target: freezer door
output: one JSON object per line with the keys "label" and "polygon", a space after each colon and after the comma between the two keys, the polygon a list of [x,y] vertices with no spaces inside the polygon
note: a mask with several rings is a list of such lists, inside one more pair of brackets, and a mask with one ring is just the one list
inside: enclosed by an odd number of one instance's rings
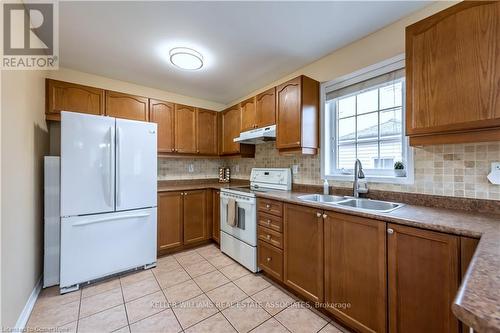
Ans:
{"label": "freezer door", "polygon": [[115,184],[114,174],[115,170],[115,118],[82,114],[70,112],[61,112],[61,216],[70,216],[110,212],[114,211],[115,205],[115,194],[114,190]]}
{"label": "freezer door", "polygon": [[157,188],[157,124],[151,123],[121,119],[116,119],[116,210],[118,211],[150,207],[156,206]]}
{"label": "freezer door", "polygon": [[156,262],[156,208],[114,213],[61,218],[61,265],[60,288],[65,288],[127,270]]}

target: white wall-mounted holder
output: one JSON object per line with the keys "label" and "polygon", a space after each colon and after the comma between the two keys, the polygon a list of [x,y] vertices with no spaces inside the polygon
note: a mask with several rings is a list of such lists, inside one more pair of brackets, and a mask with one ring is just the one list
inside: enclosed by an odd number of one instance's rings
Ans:
{"label": "white wall-mounted holder", "polygon": [[487,177],[489,181],[493,184],[500,185],[500,162],[493,162],[491,165],[491,172],[489,173]]}

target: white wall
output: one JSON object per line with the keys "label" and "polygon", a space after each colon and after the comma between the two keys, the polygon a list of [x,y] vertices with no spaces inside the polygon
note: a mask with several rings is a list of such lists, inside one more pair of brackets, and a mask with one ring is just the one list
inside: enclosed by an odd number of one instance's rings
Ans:
{"label": "white wall", "polygon": [[44,73],[40,71],[3,71],[1,79],[1,241],[1,314],[3,327],[13,327],[28,298],[42,273],[42,240],[43,220],[42,216],[43,200],[42,186],[43,182],[43,157],[48,149],[48,134],[45,122],[44,109],[45,102],[44,85]]}

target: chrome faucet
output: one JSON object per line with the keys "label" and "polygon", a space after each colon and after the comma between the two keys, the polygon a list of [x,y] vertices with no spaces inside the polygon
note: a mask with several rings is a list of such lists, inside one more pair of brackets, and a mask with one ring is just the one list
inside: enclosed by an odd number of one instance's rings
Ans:
{"label": "chrome faucet", "polygon": [[353,195],[356,199],[357,198],[359,197],[359,193],[368,193],[368,189],[365,182],[363,185],[360,189],[360,184],[359,179],[363,179],[366,177],[365,176],[362,169],[362,164],[360,160],[356,159],[354,167],[354,176],[353,191]]}

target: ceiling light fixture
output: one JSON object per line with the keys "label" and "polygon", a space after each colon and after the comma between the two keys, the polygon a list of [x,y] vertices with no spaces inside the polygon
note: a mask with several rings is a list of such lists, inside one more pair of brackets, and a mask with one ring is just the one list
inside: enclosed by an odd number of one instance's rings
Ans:
{"label": "ceiling light fixture", "polygon": [[182,47],[177,47],[172,49],[171,49],[169,53],[170,57],[170,62],[175,66],[181,69],[186,70],[197,70],[202,68],[203,64],[203,56],[197,51],[190,48]]}

